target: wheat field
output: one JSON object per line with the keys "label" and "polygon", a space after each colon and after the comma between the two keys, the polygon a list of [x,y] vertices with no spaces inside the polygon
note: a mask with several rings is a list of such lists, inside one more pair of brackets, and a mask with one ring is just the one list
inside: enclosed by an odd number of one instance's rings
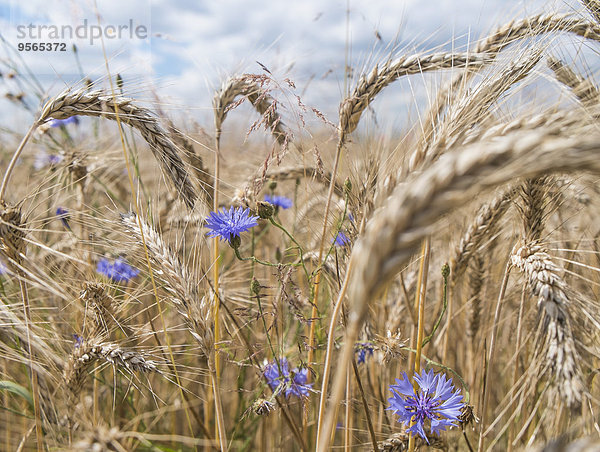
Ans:
{"label": "wheat field", "polygon": [[[292,78],[279,79],[265,66],[260,72],[234,74],[223,80],[213,99],[214,123],[198,124],[171,116],[150,93],[109,70],[101,80],[84,80],[40,100],[25,134],[3,130],[0,204],[0,451],[372,450],[379,451],[600,451],[600,389],[595,377],[600,371],[600,189],[600,93],[594,68],[600,60],[600,1],[583,0],[578,11],[521,17],[497,27],[462,50],[413,53],[397,50],[373,59],[351,77],[334,119],[304,101]],[[407,78],[430,81],[428,100],[403,130],[386,133],[370,123],[387,87]],[[28,81],[34,77],[14,61],[14,70],[2,77]],[[26,108],[23,92],[7,96],[15,108]]]}

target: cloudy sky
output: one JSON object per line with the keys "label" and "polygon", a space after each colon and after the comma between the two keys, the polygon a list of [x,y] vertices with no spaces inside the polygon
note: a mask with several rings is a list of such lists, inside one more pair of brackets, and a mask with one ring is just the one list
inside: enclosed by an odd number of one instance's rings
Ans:
{"label": "cloudy sky", "polygon": [[[245,72],[262,73],[259,61],[280,80],[289,77],[294,81],[305,103],[326,112],[335,123],[337,104],[342,96],[346,46],[350,43],[350,65],[356,72],[393,51],[411,52],[453,48],[464,49],[469,42],[483,36],[495,26],[513,18],[544,11],[572,11],[578,7],[576,0],[298,0],[96,0],[0,0],[0,27],[4,41],[0,47],[1,73],[7,74],[15,63],[22,73],[26,68],[39,82],[39,91],[52,92],[85,76],[95,79],[105,77],[104,51],[108,57],[111,74],[120,73],[132,94],[151,98],[156,91],[166,105],[202,120],[209,114],[213,91],[227,75]],[[38,42],[65,43],[65,51],[18,51],[18,46]],[[0,94],[15,93],[23,87],[5,77],[0,85]],[[26,113],[16,112],[11,118],[16,122],[26,120]],[[0,107],[4,114],[15,106],[3,100]],[[399,92],[394,104],[406,101]],[[103,41],[95,37],[102,29]],[[77,55],[72,50],[72,43],[77,45]],[[114,33],[121,28],[120,40]],[[135,29],[143,31],[135,36]]]}

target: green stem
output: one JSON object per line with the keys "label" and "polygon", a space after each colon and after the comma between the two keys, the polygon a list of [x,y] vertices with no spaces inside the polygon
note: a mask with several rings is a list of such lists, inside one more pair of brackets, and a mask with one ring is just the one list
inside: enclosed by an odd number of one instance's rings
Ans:
{"label": "green stem", "polygon": [[[257,294],[256,296],[258,305],[259,313],[264,327],[265,333],[267,337],[267,341],[272,354],[279,367],[279,363],[277,359],[277,355],[273,346],[271,340],[266,322],[264,318],[264,313],[262,308],[261,299],[259,295]],[[280,373],[281,376],[282,374],[281,369],[279,369]]]}
{"label": "green stem", "polygon": [[449,268],[448,264],[444,264],[442,268],[443,284],[443,296],[442,294],[443,306],[442,311],[439,316],[434,326],[432,332],[423,340],[422,347],[423,347],[430,342],[434,335],[440,325],[444,315],[447,309],[447,289],[449,272]]}
{"label": "green stem", "polygon": [[[337,238],[337,237],[341,230],[344,222],[346,218],[347,214],[348,205],[349,201],[349,196],[347,192],[345,198],[344,212],[342,218],[342,220],[340,221],[338,226],[334,237]],[[331,244],[322,262],[325,263],[332,252],[335,247],[335,238],[334,240]]]}
{"label": "green stem", "polygon": [[272,225],[278,228],[284,232],[297,247],[299,252],[300,258],[300,263],[305,273],[308,283],[310,283],[310,275],[305,265],[304,260],[303,250],[301,246],[295,238],[286,229],[286,228],[277,222],[271,217],[269,220]]}
{"label": "green stem", "polygon": [[[280,266],[278,264],[274,264],[266,261],[263,261],[253,256],[247,257],[242,257],[239,252],[239,249],[234,248],[234,252],[237,258],[242,261],[249,261],[272,267],[276,267]],[[288,264],[286,265],[295,266],[300,266],[300,264]]]}

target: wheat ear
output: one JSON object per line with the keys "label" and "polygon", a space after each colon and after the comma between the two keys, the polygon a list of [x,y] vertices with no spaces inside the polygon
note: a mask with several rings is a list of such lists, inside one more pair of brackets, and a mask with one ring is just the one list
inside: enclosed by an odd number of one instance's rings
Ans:
{"label": "wheat ear", "polygon": [[[479,42],[473,51],[477,53],[482,52],[489,55],[489,61],[493,61],[498,54],[508,46],[519,40],[552,32],[568,32],[591,40],[600,41],[600,26],[585,19],[557,14],[541,14],[518,20],[509,22],[503,25],[492,34]],[[427,121],[423,124],[422,140],[418,147],[423,147],[430,138],[438,123],[446,106],[453,103],[454,93],[472,77],[478,71],[474,70],[456,75],[452,81],[444,88],[439,91],[433,104],[426,115]]]}
{"label": "wheat ear", "polygon": [[[509,63],[506,68],[490,79],[483,80],[476,88],[467,92],[451,106],[443,122],[439,127],[440,131],[435,138],[429,140],[425,145],[417,146],[409,160],[408,171],[413,171],[420,165],[436,159],[445,146],[449,147],[461,143],[470,130],[476,129],[490,117],[492,105],[497,102],[505,92],[528,76],[541,59],[542,53],[541,49],[536,49]],[[430,152],[431,148],[438,152]]]}
{"label": "wheat ear", "polygon": [[343,143],[346,135],[352,133],[358,125],[362,114],[381,90],[399,78],[407,75],[421,73],[434,70],[483,66],[488,61],[488,57],[483,54],[455,53],[438,53],[436,54],[419,54],[402,56],[394,60],[388,60],[380,68],[377,64],[369,74],[361,76],[354,90],[341,104],[339,114],[340,119],[339,128],[340,137],[339,141]]}
{"label": "wheat ear", "polygon": [[589,107],[597,105],[600,95],[596,86],[588,79],[577,73],[565,63],[553,57],[548,57],[548,65],[555,75],[558,81],[570,88],[573,93],[581,102],[585,106]]}
{"label": "wheat ear", "polygon": [[248,99],[260,115],[264,117],[267,124],[278,143],[282,145],[289,140],[289,133],[285,130],[285,126],[276,110],[276,103],[264,88],[254,80],[257,76],[243,75],[227,79],[216,93],[213,99],[213,106],[217,139],[219,139],[222,132],[222,125],[229,111],[236,106],[235,99],[242,95]]}
{"label": "wheat ear", "polygon": [[227,441],[220,394],[218,390],[218,382],[217,378],[214,324],[213,320],[214,306],[213,298],[199,295],[199,283],[197,279],[164,242],[160,234],[143,220],[138,220],[135,214],[121,215],[121,220],[126,229],[131,232],[141,246],[145,242],[150,260],[159,271],[156,271],[156,278],[163,282],[165,289],[172,295],[168,299],[175,307],[184,320],[191,335],[195,338],[199,345],[200,351],[207,359],[212,380],[213,392],[217,417],[217,425],[221,450],[225,450],[227,446]]}
{"label": "wheat ear", "polygon": [[474,257],[485,243],[493,237],[499,225],[499,222],[511,205],[515,191],[510,189],[502,193],[480,207],[473,223],[469,225],[466,231],[461,238],[451,261],[452,272],[451,273],[452,277],[451,281],[455,284],[463,274],[469,264],[470,260]]}
{"label": "wheat ear", "polygon": [[583,389],[583,379],[579,363],[580,358],[575,346],[569,310],[571,303],[568,293],[568,287],[560,275],[561,269],[553,263],[549,255],[539,246],[524,245],[516,250],[511,257],[512,263],[525,274],[528,286],[533,294],[538,297],[538,307],[541,313],[541,319],[544,336],[542,345],[547,362],[560,395],[568,405],[572,405],[581,400]]}
{"label": "wheat ear", "polygon": [[[386,204],[377,211],[367,226],[366,233],[355,243],[351,258],[356,266],[348,295],[352,305],[349,324],[332,391],[331,404],[335,407],[341,400],[345,378],[345,369],[354,352],[353,347],[368,306],[368,301],[375,299],[416,250],[423,238],[433,233],[437,222],[442,216],[467,203],[477,194],[520,177],[529,177],[557,171],[566,172],[580,170],[600,172],[600,162],[595,155],[600,148],[598,134],[591,129],[577,128],[571,136],[557,137],[552,130],[543,129],[512,134],[490,142],[480,143],[448,152],[421,173],[410,178],[407,183],[398,186]],[[318,450],[327,450],[334,421],[333,410],[327,415]]]}
{"label": "wheat ear", "polygon": [[583,3],[588,10],[592,16],[596,21],[596,22],[600,23],[600,2],[597,0],[582,0]]}
{"label": "wheat ear", "polygon": [[149,110],[136,104],[133,99],[120,96],[113,96],[100,90],[90,91],[83,89],[73,90],[67,89],[48,101],[43,107],[37,122],[41,124],[50,118],[59,119],[65,119],[76,115],[85,116],[98,116],[116,120],[116,110],[120,120],[138,130],[149,146],[155,157],[172,182],[177,192],[182,196],[188,207],[192,208],[197,198],[196,190],[191,181],[176,146],[165,129],[161,126],[158,118]]}
{"label": "wheat ear", "polygon": [[548,214],[548,203],[547,194],[548,190],[547,186],[553,180],[547,177],[538,177],[540,178],[526,179],[520,188],[519,193],[523,205],[520,209],[523,223],[524,237],[525,243],[531,244],[539,241],[542,235],[546,218]]}
{"label": "wheat ear", "polygon": [[214,343],[211,321],[212,302],[207,301],[205,297],[201,298],[198,289],[198,281],[190,273],[187,266],[183,265],[178,257],[163,240],[160,234],[145,222],[141,221],[143,231],[141,232],[136,215],[131,213],[121,216],[121,222],[140,244],[142,233],[144,237],[151,261],[160,271],[156,271],[156,278],[164,284],[164,289],[171,295],[167,298],[175,307],[177,311],[184,319],[189,328],[191,334],[198,342],[202,355],[207,358],[211,356]]}
{"label": "wheat ear", "polygon": [[26,225],[21,213],[21,207],[10,205],[0,198],[0,250],[5,257],[9,266],[18,277],[25,322],[29,362],[29,368],[33,395],[37,446],[38,452],[43,449],[42,408],[40,400],[40,389],[38,381],[38,373],[35,367],[36,357],[32,345],[31,318],[30,303],[23,265],[25,260],[26,244],[25,238],[26,234]]}

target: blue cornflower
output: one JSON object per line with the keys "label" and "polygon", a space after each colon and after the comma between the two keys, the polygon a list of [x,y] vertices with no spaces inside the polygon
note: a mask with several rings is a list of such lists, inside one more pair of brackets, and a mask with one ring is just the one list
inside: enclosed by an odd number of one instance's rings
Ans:
{"label": "blue cornflower", "polygon": [[240,233],[244,232],[257,225],[257,221],[258,217],[250,215],[249,208],[244,209],[241,207],[230,207],[228,212],[224,207],[221,211],[215,212],[211,212],[207,220],[206,227],[211,230],[206,234],[210,237],[218,237],[222,240],[231,242],[234,237],[239,237]]}
{"label": "blue cornflower", "polygon": [[[406,373],[403,372],[403,379],[396,379],[396,385],[390,385],[390,390],[394,396],[388,399],[390,405],[389,409],[399,415],[399,421],[408,427],[407,431],[413,434],[418,434],[429,444],[424,428],[425,422],[429,420],[431,434],[437,434],[448,427],[455,426],[464,405],[459,391],[453,386],[452,381],[447,379],[443,373],[434,375],[433,369],[426,373],[424,369],[419,376],[415,374],[414,378],[418,385],[417,393]],[[415,424],[410,426],[411,420]]]}
{"label": "blue cornflower", "polygon": [[79,123],[79,120],[77,116],[71,116],[71,117],[64,119],[53,119],[50,123],[50,127],[56,128],[57,127],[65,126],[72,123],[76,125],[80,124]]}
{"label": "blue cornflower", "polygon": [[34,164],[34,170],[40,170],[47,166],[54,166],[60,163],[64,158],[63,156],[54,154],[48,154],[44,151],[40,151],[35,157]]}
{"label": "blue cornflower", "polygon": [[269,385],[276,394],[284,390],[286,398],[292,395],[300,398],[308,396],[313,383],[307,383],[308,369],[304,368],[300,369],[296,368],[290,372],[289,367],[289,363],[285,357],[280,359],[278,364],[277,362],[269,363],[265,368],[264,373]]}
{"label": "blue cornflower", "polygon": [[339,231],[337,235],[333,241],[335,246],[344,247],[350,245],[351,242],[349,237],[343,232]]}
{"label": "blue cornflower", "polygon": [[71,230],[71,228],[68,222],[69,220],[68,210],[64,208],[59,206],[56,211],[56,214],[58,218],[59,218],[63,225],[66,229]]}
{"label": "blue cornflower", "polygon": [[279,207],[283,209],[287,209],[293,206],[293,201],[290,199],[284,196],[280,196],[274,195],[273,196],[266,194],[265,197],[265,201],[273,205],[274,206]]}
{"label": "blue cornflower", "polygon": [[73,334],[74,346],[76,348],[80,348],[84,341],[84,338],[81,336],[77,334]]}
{"label": "blue cornflower", "polygon": [[47,157],[48,164],[52,165],[56,165],[61,162],[64,158],[60,155],[56,155],[53,154],[49,155]]}
{"label": "blue cornflower", "polygon": [[367,357],[373,356],[374,351],[374,347],[372,343],[368,342],[358,343],[355,346],[355,352],[358,356],[357,355],[357,360],[358,364],[365,363]]}
{"label": "blue cornflower", "polygon": [[107,258],[101,258],[97,265],[97,272],[107,277],[115,282],[126,282],[135,277],[140,273],[140,271],[126,263],[124,259],[119,257],[112,264]]}

